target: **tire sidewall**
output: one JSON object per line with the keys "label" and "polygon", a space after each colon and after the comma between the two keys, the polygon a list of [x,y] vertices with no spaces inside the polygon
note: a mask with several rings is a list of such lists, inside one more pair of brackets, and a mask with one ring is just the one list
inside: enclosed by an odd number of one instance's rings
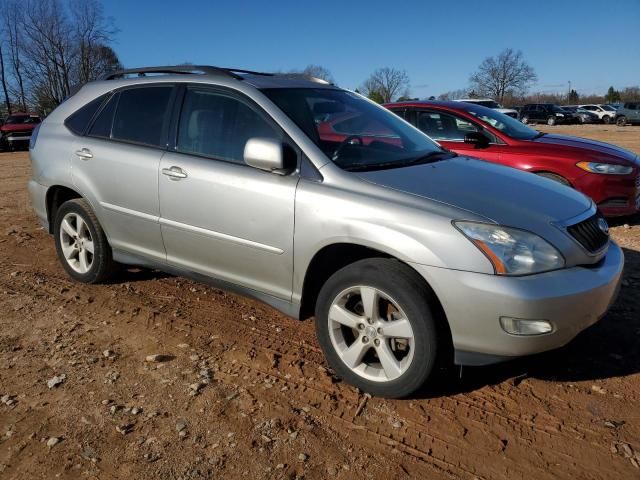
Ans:
{"label": "tire sidewall", "polygon": [[[330,365],[341,378],[360,389],[373,395],[394,398],[406,397],[423,385],[433,371],[438,351],[438,337],[436,325],[424,291],[420,293],[419,284],[411,279],[411,275],[405,275],[394,268],[385,268],[386,264],[403,266],[398,262],[381,259],[377,261],[367,260],[354,263],[336,272],[323,286],[318,297],[316,312],[316,329],[319,341]],[[377,382],[365,379],[352,371],[340,358],[334,348],[329,333],[328,312],[333,301],[343,290],[355,286],[371,286],[384,292],[394,299],[409,319],[414,335],[414,354],[411,365],[398,379],[386,382]]]}
{"label": "tire sidewall", "polygon": [[[57,211],[54,226],[54,235],[56,251],[58,255],[60,262],[67,273],[74,279],[83,283],[95,283],[101,280],[104,274],[104,271],[111,261],[111,255],[103,232],[100,226],[96,224],[95,217],[82,200],[70,200],[61,205]],[[90,232],[94,245],[94,252],[92,264],[89,270],[83,274],[78,272],[71,267],[64,256],[62,249],[60,235],[61,222],[68,213],[74,213],[82,218]]]}

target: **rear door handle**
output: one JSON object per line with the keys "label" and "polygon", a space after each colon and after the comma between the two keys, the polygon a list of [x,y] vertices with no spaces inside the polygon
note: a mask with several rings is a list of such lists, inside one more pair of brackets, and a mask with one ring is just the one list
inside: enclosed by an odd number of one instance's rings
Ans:
{"label": "rear door handle", "polygon": [[93,158],[93,155],[90,150],[86,148],[82,148],[82,149],[76,151],[75,154],[80,158],[86,160]]}
{"label": "rear door handle", "polygon": [[171,166],[170,168],[163,168],[162,170],[162,174],[166,176],[170,177],[171,180],[179,180],[187,177],[187,173],[179,167],[175,166]]}

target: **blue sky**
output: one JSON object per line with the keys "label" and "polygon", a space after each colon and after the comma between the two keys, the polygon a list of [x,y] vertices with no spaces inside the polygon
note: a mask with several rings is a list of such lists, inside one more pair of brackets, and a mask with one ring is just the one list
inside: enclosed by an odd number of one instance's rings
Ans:
{"label": "blue sky", "polygon": [[494,55],[508,47],[522,50],[526,60],[536,69],[539,79],[534,91],[567,92],[569,80],[580,93],[604,93],[610,84],[617,88],[640,84],[640,0],[542,0],[526,1],[494,0],[472,1],[465,0],[398,2],[327,0],[320,2],[291,1],[139,0],[103,0],[106,15],[112,17],[118,29],[115,48],[126,67],[190,62],[268,71],[300,69],[311,63],[327,66],[341,86],[354,89],[376,68],[386,66],[405,69],[410,76],[412,95],[423,97],[466,87],[469,76],[486,56]]}

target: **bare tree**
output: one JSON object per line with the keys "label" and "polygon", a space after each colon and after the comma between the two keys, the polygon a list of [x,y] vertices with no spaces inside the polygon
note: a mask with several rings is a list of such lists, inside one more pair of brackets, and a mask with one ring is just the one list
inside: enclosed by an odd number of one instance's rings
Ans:
{"label": "bare tree", "polygon": [[468,97],[468,89],[456,89],[458,90],[454,90],[442,93],[443,94],[438,95],[438,100],[455,100],[463,98]]}
{"label": "bare tree", "polygon": [[474,90],[483,95],[490,96],[501,103],[507,93],[518,94],[525,94],[531,84],[537,80],[537,76],[533,68],[525,62],[521,51],[516,51],[510,48],[502,51],[498,56],[485,58],[479,67],[477,72],[473,73],[470,78],[470,82]]}
{"label": "bare tree", "polygon": [[17,46],[19,71],[24,80],[24,96],[28,97],[43,110],[50,110],[64,100],[71,92],[72,87],[95,79],[107,71],[120,67],[118,57],[109,45],[115,32],[110,20],[104,17],[102,5],[98,0],[22,0],[20,4],[21,14],[16,16]]}
{"label": "bare tree", "polygon": [[2,18],[4,26],[5,35],[9,50],[8,54],[11,65],[13,79],[15,80],[14,93],[17,98],[17,102],[22,111],[27,111],[27,101],[23,73],[23,68],[21,51],[22,43],[22,33],[20,27],[23,24],[22,15],[23,8],[22,3],[17,0],[6,0],[3,4],[3,13]]}
{"label": "bare tree", "polygon": [[334,77],[331,73],[326,67],[318,65],[310,64],[301,72],[306,75],[307,75],[324,80],[330,83],[335,83]]}
{"label": "bare tree", "polygon": [[0,41],[0,74],[5,100],[8,115],[12,113],[11,107],[11,103],[9,97],[5,71],[4,57],[2,48],[2,44]]}
{"label": "bare tree", "polygon": [[371,75],[363,84],[361,88],[364,94],[373,99],[382,103],[390,102],[401,95],[405,96],[409,96],[409,78],[406,71],[388,67],[376,69]]}
{"label": "bare tree", "polygon": [[105,19],[102,4],[96,0],[70,0],[71,23],[74,27],[73,36],[74,44],[77,49],[77,72],[74,72],[77,82],[82,83],[94,80],[107,71],[117,69],[120,64],[113,50],[107,46],[111,41],[116,31],[110,19]]}

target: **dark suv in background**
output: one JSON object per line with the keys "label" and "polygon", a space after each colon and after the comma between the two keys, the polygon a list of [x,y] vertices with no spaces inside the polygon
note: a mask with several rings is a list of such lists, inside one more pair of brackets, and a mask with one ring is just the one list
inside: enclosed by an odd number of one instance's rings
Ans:
{"label": "dark suv in background", "polygon": [[526,104],[520,111],[520,115],[519,119],[525,124],[532,123],[545,123],[549,125],[561,124],[562,123],[566,124],[575,123],[575,118],[573,114],[554,104],[541,103],[539,104]]}

